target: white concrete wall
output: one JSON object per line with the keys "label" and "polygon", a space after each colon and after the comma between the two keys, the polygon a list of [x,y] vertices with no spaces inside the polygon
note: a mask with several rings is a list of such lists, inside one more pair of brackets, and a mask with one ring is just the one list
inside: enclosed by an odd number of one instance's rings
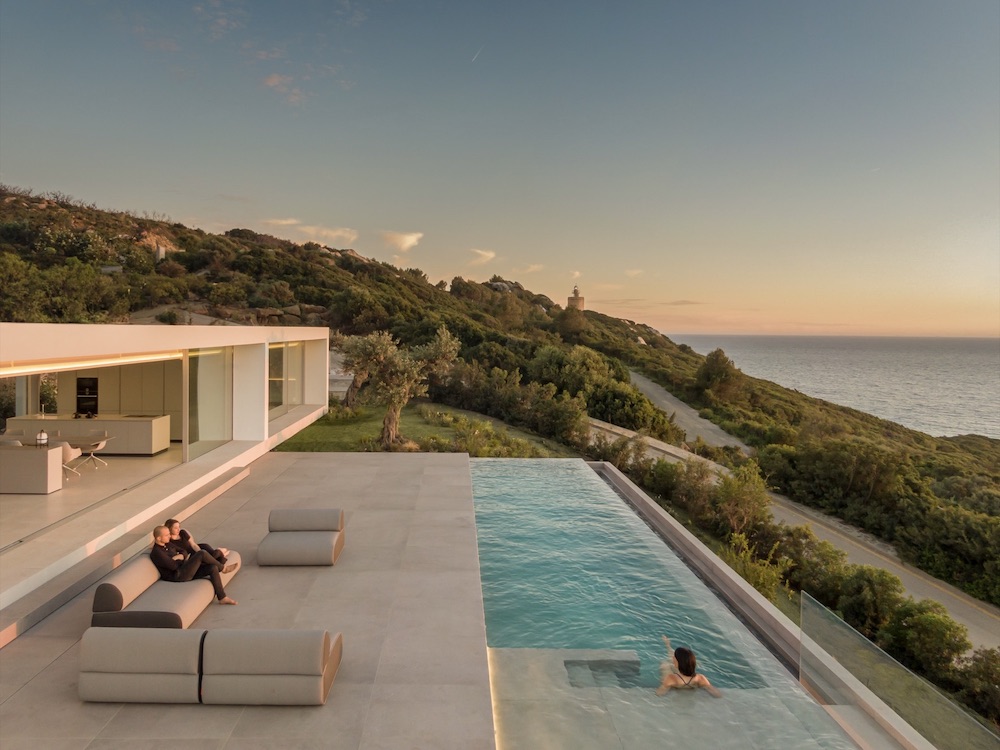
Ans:
{"label": "white concrete wall", "polygon": [[263,441],[268,437],[267,402],[267,343],[234,347],[233,364],[234,394],[233,417],[233,440]]}
{"label": "white concrete wall", "polygon": [[305,341],[304,388],[304,403],[309,404],[328,404],[329,393],[330,354],[328,341],[318,340]]}

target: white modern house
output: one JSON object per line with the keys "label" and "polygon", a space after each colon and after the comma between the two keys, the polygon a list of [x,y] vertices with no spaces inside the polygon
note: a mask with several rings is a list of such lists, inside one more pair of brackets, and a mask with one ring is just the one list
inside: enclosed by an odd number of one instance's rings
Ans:
{"label": "white modern house", "polygon": [[[36,427],[71,434],[99,423],[148,423],[166,418],[168,442],[179,446],[183,463],[232,440],[259,444],[250,460],[326,412],[329,338],[326,328],[202,326],[133,326],[0,323],[0,378],[16,378],[16,415],[7,429],[33,439]],[[58,386],[58,412],[45,414],[39,400],[39,384],[42,374],[54,375]],[[107,453],[155,455],[168,447],[160,437],[149,450],[109,444]],[[127,428],[104,427],[114,438],[128,438]]]}
{"label": "white modern house", "polygon": [[[89,557],[132,533],[148,536],[149,526],[184,499],[221,491],[247,475],[247,465],[324,414],[328,405],[329,330],[315,327],[168,326],[0,323],[0,382],[15,384],[15,413],[0,436],[0,548],[5,564],[0,567],[0,608],[5,614],[0,631],[23,617],[9,606]],[[57,536],[66,550],[47,550],[43,569],[24,568],[15,558],[37,559],[32,542],[44,536],[45,529],[82,515],[93,521],[97,509],[107,517],[88,534]],[[57,388],[57,409],[43,410],[40,395],[42,379]],[[107,463],[80,464],[97,444],[96,456]],[[64,442],[77,456],[65,470]]]}

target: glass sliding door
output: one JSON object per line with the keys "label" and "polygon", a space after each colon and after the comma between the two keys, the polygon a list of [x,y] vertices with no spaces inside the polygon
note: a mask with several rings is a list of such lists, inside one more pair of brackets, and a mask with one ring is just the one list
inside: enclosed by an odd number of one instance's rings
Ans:
{"label": "glass sliding door", "polygon": [[233,428],[232,404],[233,400],[233,352],[231,347],[206,349],[191,349],[189,355],[188,445],[188,461],[232,440]]}
{"label": "glass sliding door", "polygon": [[304,375],[305,349],[303,341],[270,344],[268,351],[268,419],[272,420],[285,414],[292,408],[304,404]]}

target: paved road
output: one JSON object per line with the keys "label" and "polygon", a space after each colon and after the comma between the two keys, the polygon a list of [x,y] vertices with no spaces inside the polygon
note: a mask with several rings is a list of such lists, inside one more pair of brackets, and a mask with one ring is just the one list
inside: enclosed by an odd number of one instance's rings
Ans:
{"label": "paved road", "polygon": [[[772,493],[772,517],[791,525],[808,525],[819,538],[828,541],[844,551],[849,562],[877,566],[898,575],[908,594],[917,599],[929,598],[942,602],[954,619],[968,628],[970,640],[974,647],[1000,648],[1000,609],[979,600],[899,560],[892,546],[839,520],[792,501],[783,496]],[[632,373],[633,383],[667,413],[673,413],[675,422],[688,432],[688,439],[693,440],[697,434],[709,445],[744,445],[714,425],[710,431],[699,424],[707,421],[698,417],[697,412],[642,376]],[[673,461],[682,460],[680,449],[647,439],[651,453]],[[613,428],[617,434],[628,433],[620,428]]]}

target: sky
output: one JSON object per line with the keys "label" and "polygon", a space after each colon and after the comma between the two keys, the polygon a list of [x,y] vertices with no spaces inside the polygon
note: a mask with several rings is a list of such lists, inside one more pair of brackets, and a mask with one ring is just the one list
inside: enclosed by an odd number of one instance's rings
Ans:
{"label": "sky", "polygon": [[40,192],[58,192],[104,208],[164,218],[213,233],[241,227],[299,242],[312,241],[427,273],[430,280],[509,278],[563,305],[576,284],[589,309],[651,325],[665,333],[947,336],[1000,336],[1000,4],[993,0],[758,0],[535,1],[427,0],[245,0],[0,0],[0,182]]}

